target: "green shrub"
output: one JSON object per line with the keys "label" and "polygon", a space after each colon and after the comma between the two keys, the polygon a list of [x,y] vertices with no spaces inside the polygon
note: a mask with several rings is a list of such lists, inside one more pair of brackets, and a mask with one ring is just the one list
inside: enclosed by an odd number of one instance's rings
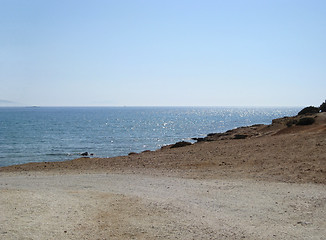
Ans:
{"label": "green shrub", "polygon": [[297,124],[298,121],[296,120],[290,119],[292,120],[290,120],[286,123],[287,127],[291,127],[293,124]]}
{"label": "green shrub", "polygon": [[319,113],[319,108],[312,106],[308,106],[310,107],[306,107],[299,112],[298,115],[311,114]]}
{"label": "green shrub", "polygon": [[320,105],[319,110],[322,112],[326,112],[326,99],[325,102],[324,102]]}
{"label": "green shrub", "polygon": [[299,121],[295,124],[298,125],[310,125],[314,123],[315,121],[315,119],[311,117],[306,117],[299,119]]}

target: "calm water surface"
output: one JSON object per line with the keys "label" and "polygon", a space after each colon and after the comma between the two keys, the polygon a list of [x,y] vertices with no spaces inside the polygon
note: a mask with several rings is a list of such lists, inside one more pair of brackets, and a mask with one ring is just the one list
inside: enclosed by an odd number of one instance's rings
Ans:
{"label": "calm water surface", "polygon": [[78,157],[80,153],[88,151],[98,157],[108,157],[126,155],[130,152],[138,152],[146,150],[154,150],[164,145],[184,140],[189,140],[193,137],[201,137],[213,132],[221,132],[238,127],[261,123],[268,124],[275,118],[296,115],[301,108],[258,108],[214,107],[87,107],[83,108],[75,107],[46,107],[42,108],[0,108],[0,166],[2,166],[32,162],[69,160]]}

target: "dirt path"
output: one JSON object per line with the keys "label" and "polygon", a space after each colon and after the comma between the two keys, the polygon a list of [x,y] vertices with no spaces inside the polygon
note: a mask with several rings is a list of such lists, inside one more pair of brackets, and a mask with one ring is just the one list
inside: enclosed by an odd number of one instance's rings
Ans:
{"label": "dirt path", "polygon": [[323,239],[326,235],[326,185],[304,184],[274,183],[250,180],[204,180],[184,179],[171,177],[128,174],[40,175],[30,176],[1,174],[0,179],[0,239],[245,239]]}

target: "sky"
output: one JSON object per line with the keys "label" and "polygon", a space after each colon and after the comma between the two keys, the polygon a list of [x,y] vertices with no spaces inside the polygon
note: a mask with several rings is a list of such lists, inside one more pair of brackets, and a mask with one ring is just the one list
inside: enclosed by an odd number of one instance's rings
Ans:
{"label": "sky", "polygon": [[34,0],[0,0],[0,106],[215,106],[319,106],[326,98],[326,0],[321,0],[183,0],[58,0],[54,1]]}

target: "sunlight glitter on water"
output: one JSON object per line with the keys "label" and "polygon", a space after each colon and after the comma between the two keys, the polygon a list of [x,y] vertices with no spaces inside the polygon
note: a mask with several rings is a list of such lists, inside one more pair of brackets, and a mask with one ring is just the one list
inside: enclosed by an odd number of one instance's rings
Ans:
{"label": "sunlight glitter on water", "polygon": [[140,107],[128,108],[109,107],[105,108],[0,108],[0,166],[37,161],[61,161],[74,158],[83,152],[91,152],[98,157],[108,157],[122,155],[126,155],[130,152],[140,152],[146,150],[154,150],[162,146],[184,140],[189,140],[193,137],[201,137],[213,132],[222,132],[237,127],[251,125],[259,123],[268,124],[275,118],[295,115],[300,108],[248,108],[206,107]]}

